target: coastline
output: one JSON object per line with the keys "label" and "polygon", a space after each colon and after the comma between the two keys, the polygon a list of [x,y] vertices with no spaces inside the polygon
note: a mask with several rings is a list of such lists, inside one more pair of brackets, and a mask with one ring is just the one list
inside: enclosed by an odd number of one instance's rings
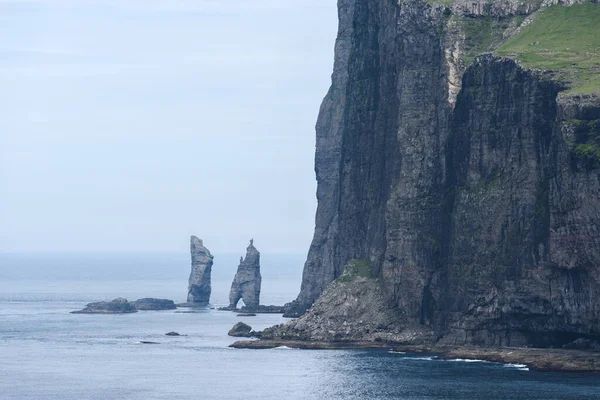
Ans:
{"label": "coastline", "polygon": [[462,346],[416,345],[404,345],[396,343],[374,342],[326,342],[271,340],[236,341],[230,347],[238,349],[271,349],[279,347],[287,347],[296,349],[317,350],[386,349],[398,352],[418,353],[434,355],[444,360],[460,359],[473,360],[478,360],[508,364],[522,364],[535,371],[546,372],[600,372],[600,351],[533,348],[493,348]]}

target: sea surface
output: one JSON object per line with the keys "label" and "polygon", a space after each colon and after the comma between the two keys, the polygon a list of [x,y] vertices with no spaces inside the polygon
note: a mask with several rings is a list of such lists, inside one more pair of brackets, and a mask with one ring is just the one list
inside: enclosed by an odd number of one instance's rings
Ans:
{"label": "sea surface", "polygon": [[[600,374],[538,373],[523,366],[458,360],[446,361],[421,355],[397,353],[386,350],[321,351],[280,348],[271,350],[236,350],[228,347],[235,339],[227,336],[227,332],[236,322],[243,320],[257,330],[286,321],[277,314],[245,318],[238,317],[233,313],[214,310],[186,313],[176,311],[146,312],[124,315],[76,315],[69,312],[80,309],[88,302],[123,296],[131,300],[143,297],[158,297],[185,301],[190,262],[187,255],[102,255],[94,254],[48,255],[0,254],[0,399],[140,399],[462,399],[560,400],[575,399],[600,399]],[[282,304],[293,299],[298,292],[304,255],[262,255],[263,291],[263,304]],[[213,306],[226,305],[229,286],[235,272],[239,255],[216,255],[213,271]],[[166,337],[168,331],[175,331],[188,336]],[[159,344],[142,344],[141,341],[153,341]]]}

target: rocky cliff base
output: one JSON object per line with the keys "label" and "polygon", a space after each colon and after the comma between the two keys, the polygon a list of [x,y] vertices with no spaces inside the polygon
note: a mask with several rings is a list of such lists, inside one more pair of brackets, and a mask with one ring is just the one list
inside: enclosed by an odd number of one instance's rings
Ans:
{"label": "rocky cliff base", "polygon": [[593,351],[554,349],[506,348],[493,348],[423,345],[400,345],[392,343],[374,342],[333,342],[278,340],[256,340],[252,341],[237,341],[229,347],[244,349],[271,349],[279,347],[286,347],[298,349],[321,350],[362,349],[389,349],[394,352],[427,354],[440,360],[480,360],[508,364],[522,364],[533,370],[545,372],[600,372],[600,351]]}
{"label": "rocky cliff base", "polygon": [[264,330],[260,338],[274,340],[295,340],[330,342],[344,341],[398,342],[423,343],[434,341],[434,332],[429,328],[415,324],[406,324],[394,310],[387,307],[380,279],[374,277],[371,262],[364,260],[351,260],[343,274],[330,285],[307,313],[298,319]]}

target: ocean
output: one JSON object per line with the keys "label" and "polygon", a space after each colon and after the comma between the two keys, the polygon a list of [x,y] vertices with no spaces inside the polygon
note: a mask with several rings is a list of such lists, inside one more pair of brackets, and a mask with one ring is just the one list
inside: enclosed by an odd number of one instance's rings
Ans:
{"label": "ocean", "polygon": [[[321,351],[280,348],[269,350],[238,350],[227,347],[237,339],[227,336],[227,331],[241,319],[257,330],[286,321],[279,314],[242,318],[233,313],[210,309],[194,313],[171,311],[148,311],[124,315],[76,315],[69,312],[83,308],[87,302],[123,297],[133,300],[143,297],[167,298],[180,302],[185,301],[190,263],[187,254],[138,255],[118,254],[0,254],[0,399],[129,399],[133,400],[174,399],[480,399],[543,400],[600,399],[600,374],[542,373],[528,370],[525,366],[459,360],[447,361],[421,355],[397,353],[386,350]],[[262,254],[262,303],[280,305],[293,299],[298,292],[304,255],[276,255]],[[240,254],[216,254],[213,270],[213,306],[226,306],[229,288]],[[166,337],[168,331],[178,331],[183,337]],[[159,344],[141,344],[143,340]]]}

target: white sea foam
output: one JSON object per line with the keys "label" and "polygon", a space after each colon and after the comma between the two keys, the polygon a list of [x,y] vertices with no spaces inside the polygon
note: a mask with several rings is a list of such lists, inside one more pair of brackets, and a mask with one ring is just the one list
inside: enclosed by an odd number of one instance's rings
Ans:
{"label": "white sea foam", "polygon": [[508,363],[510,364],[505,364],[504,367],[509,368],[515,368],[521,371],[529,371],[529,368],[524,364],[512,364]]}
{"label": "white sea foam", "polygon": [[475,363],[490,363],[490,361],[483,360],[479,359],[450,359],[445,361],[454,362],[458,362]]}
{"label": "white sea foam", "polygon": [[392,350],[388,351],[388,353],[393,354],[406,354],[406,352],[399,351],[395,351]]}

